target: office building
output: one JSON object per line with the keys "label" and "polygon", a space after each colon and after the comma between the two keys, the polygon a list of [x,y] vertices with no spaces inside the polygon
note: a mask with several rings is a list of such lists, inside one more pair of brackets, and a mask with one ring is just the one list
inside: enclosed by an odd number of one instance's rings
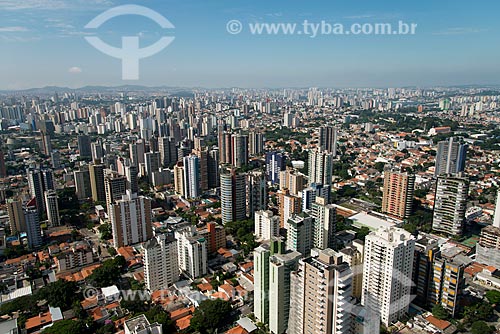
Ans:
{"label": "office building", "polygon": [[290,302],[291,306],[287,334],[301,334],[305,333],[318,334],[322,333],[345,334],[352,334],[352,315],[350,309],[352,305],[352,273],[347,263],[343,262],[342,255],[330,249],[320,250],[318,256],[310,257],[300,260],[297,271],[291,273],[291,293]]}
{"label": "office building", "polygon": [[436,160],[435,169],[435,176],[446,174],[454,174],[458,173],[463,172],[465,168],[466,157],[468,146],[461,143],[455,138],[452,137],[447,140],[439,142],[437,148]]}
{"label": "office building", "polygon": [[333,165],[333,153],[326,151],[322,151],[317,149],[309,151],[309,161],[308,165],[309,171],[309,175],[308,179],[310,184],[314,183],[323,185],[327,186],[331,186],[332,181]]}
{"label": "office building", "polygon": [[407,218],[412,214],[415,180],[415,176],[408,173],[403,173],[395,169],[386,169],[384,172],[384,181],[382,205],[382,212],[401,219]]}
{"label": "office building", "polygon": [[393,324],[408,312],[411,299],[411,277],[412,273],[415,244],[415,240],[411,234],[402,229],[393,227],[389,228],[382,228],[369,234],[365,240],[363,267],[363,280],[362,305],[366,307],[371,317],[379,317],[380,321],[386,326]]}
{"label": "office building", "polygon": [[149,240],[153,234],[151,220],[152,216],[151,205],[151,199],[146,197],[136,195],[127,190],[127,194],[123,196],[121,200],[116,201],[110,205],[109,215],[112,228],[113,242],[115,248],[131,245]]}
{"label": "office building", "polygon": [[230,222],[242,220],[246,219],[246,176],[237,172],[234,170],[225,170],[220,174],[221,207],[222,223],[224,224]]}
{"label": "office building", "polygon": [[58,202],[58,198],[57,194],[55,190],[47,190],[44,194],[45,206],[46,208],[47,218],[52,227],[61,225],[60,224],[59,207]]}
{"label": "office building", "polygon": [[142,247],[144,252],[144,280],[148,291],[152,292],[165,289],[179,280],[179,271],[177,247],[177,241],[172,235],[160,234],[145,242]]}
{"label": "office building", "polygon": [[438,177],[436,187],[434,203],[433,219],[432,226],[434,231],[451,236],[460,236],[464,233],[465,216],[467,205],[467,199],[469,188],[469,179],[460,175],[455,176],[451,175],[443,175]]}
{"label": "office building", "polygon": [[255,235],[257,240],[270,240],[274,237],[278,237],[279,235],[280,220],[279,216],[274,216],[271,210],[267,210],[255,211]]}

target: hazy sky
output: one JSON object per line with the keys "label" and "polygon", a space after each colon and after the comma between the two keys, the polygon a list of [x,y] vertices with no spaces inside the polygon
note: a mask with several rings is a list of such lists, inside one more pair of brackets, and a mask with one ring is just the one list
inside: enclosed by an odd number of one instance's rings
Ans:
{"label": "hazy sky", "polygon": [[[333,87],[396,86],[413,85],[500,84],[500,2],[493,0],[421,0],[417,1],[393,0],[328,0],[324,1],[262,0],[146,0],[131,2],[120,0],[0,0],[0,89],[19,89],[52,85],[75,87],[90,85],[120,85],[127,84],[218,87],[303,87],[308,86]],[[399,20],[418,24],[415,36],[318,36],[314,38],[304,35],[251,35],[247,24],[258,22],[280,23],[285,22],[301,24],[306,19],[311,22],[325,21],[349,26],[353,23],[391,23],[396,25]],[[121,77],[121,61],[103,54],[95,49],[83,38],[94,34],[110,45],[120,47],[122,36],[140,36],[142,47],[155,43],[162,35],[175,36],[174,42],[161,52],[140,62],[140,81],[123,81]],[[122,4],[134,4],[146,6],[160,13],[174,25],[176,29],[163,29],[149,19],[132,15],[113,18],[95,31],[83,28],[95,16],[108,9]],[[236,36],[226,32],[226,23],[233,18],[243,23],[243,31]]]}

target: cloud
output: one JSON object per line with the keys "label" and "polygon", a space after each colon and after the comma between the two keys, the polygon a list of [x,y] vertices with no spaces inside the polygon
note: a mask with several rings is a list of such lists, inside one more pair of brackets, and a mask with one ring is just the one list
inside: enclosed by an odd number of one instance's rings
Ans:
{"label": "cloud", "polygon": [[485,32],[488,30],[486,29],[477,28],[469,27],[455,27],[453,28],[448,28],[444,30],[438,32],[434,32],[433,35],[456,35],[473,34]]}
{"label": "cloud", "polygon": [[5,27],[0,27],[0,32],[25,32],[29,30],[25,27],[19,26],[9,26]]}
{"label": "cloud", "polygon": [[69,68],[68,72],[72,74],[77,74],[82,73],[82,69],[79,67],[73,67]]}

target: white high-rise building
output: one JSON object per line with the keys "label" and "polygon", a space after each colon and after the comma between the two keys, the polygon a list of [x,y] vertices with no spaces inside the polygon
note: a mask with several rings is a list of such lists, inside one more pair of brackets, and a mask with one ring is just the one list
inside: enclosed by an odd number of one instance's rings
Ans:
{"label": "white high-rise building", "polygon": [[500,189],[499,192],[497,194],[496,205],[494,214],[493,225],[495,227],[500,228]]}
{"label": "white high-rise building", "polygon": [[457,175],[444,175],[438,177],[436,187],[434,205],[433,219],[432,226],[433,230],[445,234],[452,236],[459,236],[463,234],[465,219],[465,215],[467,207],[467,199],[469,188],[469,182],[468,178]]}
{"label": "white high-rise building", "polygon": [[269,259],[269,328],[271,332],[276,334],[285,332],[288,326],[289,314],[291,306],[290,301],[290,294],[291,272],[297,269],[298,262],[302,255],[295,251],[290,251],[286,252],[275,250],[276,245],[271,244],[271,255]]}
{"label": "white high-rise building", "polygon": [[258,320],[264,323],[269,323],[269,301],[268,297],[269,285],[269,266],[270,248],[268,244],[262,244],[254,250],[254,314]]}
{"label": "white high-rise building", "polygon": [[312,248],[312,237],[313,219],[305,213],[295,214],[288,220],[287,235],[287,249],[293,250],[298,252],[305,256],[309,256],[310,252]]}
{"label": "white high-rise building", "polygon": [[330,186],[332,182],[333,166],[333,154],[327,151],[315,150],[311,150],[309,153],[309,184],[321,184],[325,186]]}
{"label": "white high-rise building", "polygon": [[51,225],[52,226],[59,226],[60,224],[59,208],[58,203],[58,198],[57,194],[55,190],[47,190],[44,194],[46,211],[47,213],[47,218]]}
{"label": "white high-rise building", "polygon": [[151,199],[143,196],[138,196],[127,190],[127,194],[123,196],[121,200],[118,200],[109,206],[109,215],[112,227],[113,243],[116,248],[143,242],[148,240],[153,236],[151,220],[152,216],[151,205]]}
{"label": "white high-rise building", "polygon": [[38,214],[38,212],[34,206],[23,209],[28,241],[28,247],[31,249],[36,248],[42,245],[42,237],[40,224]]}
{"label": "white high-rise building", "polygon": [[324,198],[320,197],[316,197],[315,201],[312,205],[312,209],[311,216],[314,218],[312,235],[313,239],[313,247],[320,249],[333,248],[334,246],[334,237],[336,230],[336,209],[334,205],[328,204]]}
{"label": "white high-rise building", "polygon": [[312,334],[328,333],[337,334],[352,334],[352,315],[350,309],[352,305],[352,273],[350,268],[343,260],[341,255],[330,249],[320,250],[319,256],[309,257],[299,261],[298,270],[291,273],[291,283],[290,310],[287,334],[301,334],[305,333]]}
{"label": "white high-rise building", "polygon": [[180,271],[193,279],[206,275],[208,271],[207,262],[207,240],[201,236],[197,234],[194,226],[181,230],[174,233],[177,240],[178,252],[178,262]]}
{"label": "white high-rise building", "polygon": [[185,192],[184,197],[189,199],[193,198],[197,198],[201,195],[200,192],[200,159],[195,155],[190,155],[183,158],[183,168],[184,186]]}
{"label": "white high-rise building", "polygon": [[402,229],[392,227],[390,228],[381,228],[375,232],[370,233],[365,240],[363,267],[363,280],[362,303],[367,309],[371,316],[378,316],[383,324],[388,326],[396,321],[407,313],[411,300],[411,282],[415,242],[413,236],[408,232]]}
{"label": "white high-rise building", "polygon": [[255,212],[255,235],[257,240],[270,240],[271,238],[279,236],[279,229],[280,221],[279,216],[274,216],[271,210],[262,210]]}
{"label": "white high-rise building", "polygon": [[180,272],[179,272],[177,248],[177,242],[173,236],[171,235],[160,234],[143,244],[144,256],[144,276],[147,289],[151,292],[167,288],[170,285],[178,281]]}

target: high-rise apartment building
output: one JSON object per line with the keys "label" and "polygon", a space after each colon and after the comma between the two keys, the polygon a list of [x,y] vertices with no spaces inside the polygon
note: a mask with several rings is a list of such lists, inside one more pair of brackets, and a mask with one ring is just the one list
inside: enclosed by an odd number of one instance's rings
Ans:
{"label": "high-rise apartment building", "polygon": [[291,306],[287,334],[301,334],[305,333],[316,334],[324,333],[343,334],[352,334],[352,315],[350,311],[352,296],[352,273],[348,265],[343,260],[341,254],[330,249],[320,250],[318,256],[310,257],[300,260],[298,266],[298,270],[291,273],[291,291],[290,302]]}
{"label": "high-rise apartment building", "polygon": [[292,168],[287,168],[286,170],[280,171],[279,182],[280,186],[280,190],[288,189],[291,195],[296,196],[300,196],[301,191],[304,189],[306,182],[305,177],[306,176]]}
{"label": "high-rise apartment building", "polygon": [[286,245],[288,249],[296,251],[300,253],[304,256],[309,256],[313,245],[312,233],[313,225],[313,219],[308,215],[304,213],[292,215],[288,220],[287,235]]}
{"label": "high-rise apartment building", "polygon": [[309,171],[309,184],[320,184],[328,186],[331,186],[332,181],[333,169],[333,153],[326,151],[322,151],[317,149],[309,151],[309,161],[308,165]]}
{"label": "high-rise apartment building", "polygon": [[336,245],[334,240],[336,229],[336,209],[334,205],[328,204],[324,198],[320,197],[316,197],[316,201],[312,204],[311,216],[313,220],[312,236],[313,240],[313,247],[320,249],[332,248]]}
{"label": "high-rise apartment building", "polygon": [[76,192],[76,197],[80,200],[86,199],[92,197],[92,190],[91,185],[90,174],[88,166],[83,166],[78,170],[74,171],[74,176]]}
{"label": "high-rise apartment building", "polygon": [[363,280],[362,303],[365,306],[371,317],[380,317],[380,320],[386,327],[395,322],[407,313],[411,300],[411,282],[415,241],[412,235],[403,229],[390,227],[392,228],[382,228],[369,234],[365,240],[363,267]]}
{"label": "high-rise apartment building", "polygon": [[237,172],[236,170],[225,170],[220,174],[221,208],[222,222],[223,224],[234,221],[243,220],[246,218],[246,176]]}
{"label": "high-rise apartment building", "polygon": [[467,149],[468,149],[467,145],[458,142],[456,138],[451,137],[449,140],[439,142],[437,149],[435,169],[435,176],[446,174],[453,174],[463,172],[465,168],[466,157]]}
{"label": "high-rise apartment building", "polygon": [[60,224],[60,220],[58,200],[57,192],[54,190],[47,190],[44,194],[45,206],[46,208],[47,218],[51,226],[59,226]]}
{"label": "high-rise apartment building", "polygon": [[232,165],[235,167],[241,167],[248,164],[248,136],[241,134],[233,134],[231,138],[232,160]]}
{"label": "high-rise apartment building", "polygon": [[192,279],[198,278],[206,275],[208,271],[207,262],[207,240],[201,236],[197,234],[194,226],[191,226],[185,229],[175,232],[175,238],[177,239],[179,270]]}
{"label": "high-rise apartment building", "polygon": [[23,210],[24,214],[24,220],[26,224],[26,230],[28,242],[28,248],[33,249],[42,246],[42,236],[38,212],[33,206],[29,205],[35,203],[31,203]]}
{"label": "high-rise apartment building", "polygon": [[175,140],[171,137],[159,137],[158,140],[158,145],[160,156],[160,162],[163,167],[169,167],[177,161],[177,150]]}
{"label": "high-rise apartment building", "polygon": [[249,153],[252,157],[253,156],[259,155],[263,153],[264,145],[264,137],[263,133],[253,131],[249,133]]}
{"label": "high-rise apartment building", "polygon": [[110,205],[109,215],[112,228],[113,242],[115,248],[131,245],[149,240],[153,235],[151,220],[152,216],[151,205],[151,199],[146,197],[136,195],[127,190],[127,194],[123,196],[121,200],[116,201]]}
{"label": "high-rise apartment building", "polygon": [[351,269],[353,275],[352,280],[352,296],[359,301],[361,300],[362,291],[363,273],[364,242],[356,239],[357,240],[353,240],[352,244],[344,248],[339,251],[342,255],[344,261],[348,264]]}
{"label": "high-rise apartment building", "polygon": [[160,166],[160,153],[158,152],[148,152],[144,154],[145,165],[145,169],[148,177],[149,183],[152,184],[153,171],[154,172],[155,172],[159,170]]}
{"label": "high-rise apartment building", "polygon": [[435,194],[433,218],[432,226],[434,231],[452,236],[460,236],[464,233],[465,215],[467,207],[467,199],[469,188],[469,182],[468,178],[457,175],[442,175],[437,178],[437,181]]}
{"label": "high-rise apartment building", "polygon": [[332,126],[323,126],[319,128],[319,139],[318,137],[319,142],[318,144],[319,148],[323,151],[327,151],[333,154],[333,156],[336,156],[337,152],[337,128]]}
{"label": "high-rise apartment building", "polygon": [[89,164],[89,173],[91,186],[92,198],[94,202],[106,202],[106,194],[104,182],[104,176],[105,166],[101,164]]}
{"label": "high-rise apartment building", "polygon": [[200,182],[200,158],[195,155],[190,155],[183,158],[183,166],[184,190],[184,197],[190,199],[197,198],[201,196]]}
{"label": "high-rise apartment building", "polygon": [[109,210],[109,205],[113,203],[116,200],[121,200],[122,196],[126,194],[127,186],[127,177],[113,172],[111,172],[106,175],[104,179],[106,198],[106,210]]}
{"label": "high-rise apartment building", "polygon": [[77,139],[78,143],[78,148],[80,157],[83,158],[89,159],[92,157],[91,144],[90,136],[82,134],[84,135],[78,135]]}
{"label": "high-rise apartment building", "polygon": [[288,226],[288,220],[293,214],[297,214],[302,212],[301,198],[296,196],[292,196],[289,190],[287,189],[282,191],[278,191],[279,212],[280,220],[280,227],[285,228]]}
{"label": "high-rise apartment building", "polygon": [[279,184],[280,171],[285,170],[286,166],[286,156],[279,152],[268,152],[266,155],[266,171],[267,179],[273,184]]}
{"label": "high-rise apartment building", "polygon": [[413,204],[413,200],[415,181],[415,176],[408,173],[403,173],[400,171],[393,169],[386,169],[384,172],[384,181],[382,205],[382,212],[401,219],[407,218],[411,215]]}
{"label": "high-rise apartment building", "polygon": [[27,172],[28,183],[30,195],[35,199],[36,205],[36,209],[41,216],[45,212],[45,208],[44,193],[45,189],[42,174],[42,173],[39,169],[33,170],[29,169]]}
{"label": "high-rise apartment building", "polygon": [[279,216],[273,215],[272,211],[268,210],[255,211],[255,235],[257,240],[270,240],[274,237],[279,237],[279,229],[280,225],[279,220],[280,220]]}
{"label": "high-rise apartment building", "polygon": [[266,180],[265,175],[262,171],[257,170],[253,170],[246,174],[246,197],[247,203],[246,205],[247,209],[246,213],[248,217],[252,217],[256,211],[263,210],[267,209],[268,198],[267,189],[267,184]]}
{"label": "high-rise apartment building", "polygon": [[168,288],[172,284],[178,281],[180,272],[179,271],[177,247],[177,241],[172,235],[160,234],[143,244],[144,256],[144,278],[147,289],[151,292]]}
{"label": "high-rise apartment building", "polygon": [[22,200],[7,199],[6,203],[8,214],[11,234],[16,234],[22,232],[26,232],[26,224],[23,209]]}

